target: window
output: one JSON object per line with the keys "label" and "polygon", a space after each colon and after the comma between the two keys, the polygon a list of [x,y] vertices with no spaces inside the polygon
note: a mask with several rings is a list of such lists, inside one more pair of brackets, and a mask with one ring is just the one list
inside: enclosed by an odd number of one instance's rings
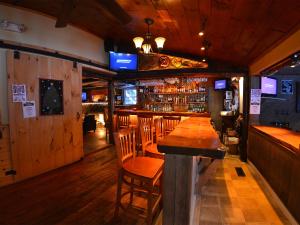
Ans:
{"label": "window", "polygon": [[137,103],[137,90],[133,88],[129,88],[131,89],[124,89],[124,105],[136,105]]}

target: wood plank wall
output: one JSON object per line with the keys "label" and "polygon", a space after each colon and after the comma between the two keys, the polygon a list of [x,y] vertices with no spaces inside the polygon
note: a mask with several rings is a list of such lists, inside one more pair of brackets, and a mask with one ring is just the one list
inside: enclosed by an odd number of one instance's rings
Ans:
{"label": "wood plank wall", "polygon": [[[73,69],[73,62],[63,60],[49,57],[20,53],[20,58],[15,60],[13,51],[8,51],[7,56],[8,86],[9,121],[10,129],[10,143],[11,147],[13,168],[16,170],[15,181],[19,181],[71,163],[76,161],[83,157],[83,148],[81,96],[82,83],[81,65]],[[39,116],[39,78],[50,79],[63,80],[64,100],[64,115],[46,116]],[[24,119],[23,116],[21,103],[13,103],[11,90],[12,84],[26,84],[27,100],[34,100],[36,104],[37,117]]]}
{"label": "wood plank wall", "polygon": [[0,187],[8,184],[13,183],[14,179],[15,178],[11,175],[7,175],[6,172],[10,171],[12,168],[11,153],[9,143],[9,127],[6,125],[0,125]]}

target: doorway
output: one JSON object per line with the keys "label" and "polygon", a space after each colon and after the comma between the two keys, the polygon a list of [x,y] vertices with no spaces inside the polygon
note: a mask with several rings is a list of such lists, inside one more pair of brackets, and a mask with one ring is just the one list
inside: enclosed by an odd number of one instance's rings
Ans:
{"label": "doorway", "polygon": [[82,104],[83,136],[83,147],[85,155],[98,151],[105,149],[110,146],[109,141],[109,131],[107,126],[108,122],[108,81],[105,80],[98,77],[83,75],[82,80]]}

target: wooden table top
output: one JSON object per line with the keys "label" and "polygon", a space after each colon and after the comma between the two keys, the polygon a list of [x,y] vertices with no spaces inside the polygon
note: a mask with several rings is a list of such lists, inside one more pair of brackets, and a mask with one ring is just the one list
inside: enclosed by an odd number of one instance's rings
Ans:
{"label": "wooden table top", "polygon": [[300,133],[292,131],[287,129],[275,127],[267,126],[260,126],[256,125],[258,126],[251,126],[254,128],[258,131],[274,139],[274,140],[296,152],[300,153]]}
{"label": "wooden table top", "polygon": [[159,152],[169,154],[177,154],[197,156],[203,156],[220,159],[224,158],[225,150],[221,149],[221,143],[219,139],[218,135],[210,123],[210,118],[202,117],[191,117],[181,122],[170,134],[166,136],[163,140],[159,141],[157,147]]}

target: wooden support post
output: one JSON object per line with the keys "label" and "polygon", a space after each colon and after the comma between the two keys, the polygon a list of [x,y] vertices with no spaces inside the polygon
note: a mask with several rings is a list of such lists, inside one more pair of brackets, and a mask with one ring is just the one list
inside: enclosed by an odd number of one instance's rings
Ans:
{"label": "wooden support post", "polygon": [[163,193],[163,225],[190,225],[191,220],[190,215],[192,196],[191,190],[194,183],[192,176],[193,158],[192,156],[181,155],[165,154],[164,178],[163,185],[164,186]]}
{"label": "wooden support post", "polygon": [[114,143],[113,135],[113,131],[114,123],[113,125],[114,119],[113,121],[114,105],[114,97],[115,99],[114,92],[114,82],[110,80],[109,82],[108,80],[108,112],[109,130],[109,143],[112,144]]}
{"label": "wooden support post", "polygon": [[250,89],[251,85],[250,84],[251,80],[248,73],[244,75],[244,86],[243,105],[243,115],[242,134],[242,141],[240,153],[240,159],[245,162],[247,161],[247,143],[248,137],[249,119],[249,112],[250,94]]}

